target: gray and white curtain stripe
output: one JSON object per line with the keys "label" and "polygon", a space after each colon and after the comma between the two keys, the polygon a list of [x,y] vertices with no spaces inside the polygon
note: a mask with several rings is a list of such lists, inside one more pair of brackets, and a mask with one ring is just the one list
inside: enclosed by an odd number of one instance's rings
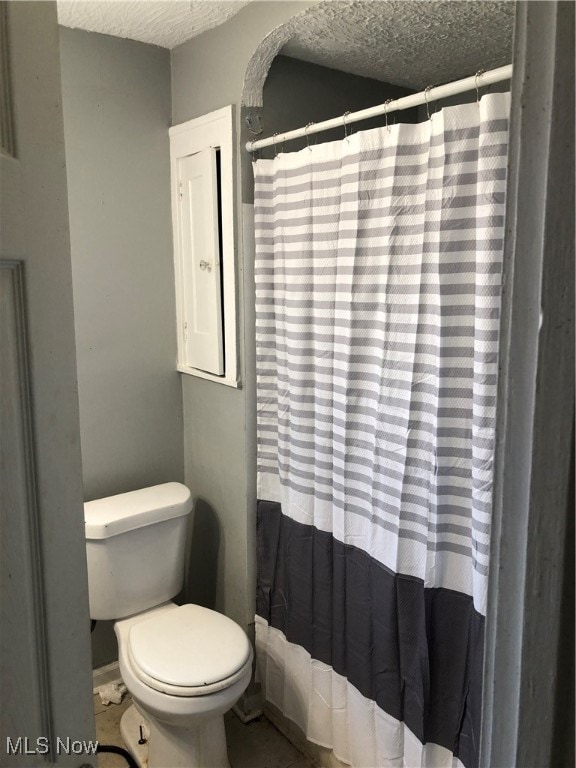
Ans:
{"label": "gray and white curtain stripe", "polygon": [[331,748],[341,760],[359,768],[477,766],[484,626],[489,555],[501,270],[504,224],[509,94],[490,94],[477,103],[444,109],[420,125],[397,124],[255,163],[258,509],[257,645],[259,672],[267,698],[300,726],[310,740]]}

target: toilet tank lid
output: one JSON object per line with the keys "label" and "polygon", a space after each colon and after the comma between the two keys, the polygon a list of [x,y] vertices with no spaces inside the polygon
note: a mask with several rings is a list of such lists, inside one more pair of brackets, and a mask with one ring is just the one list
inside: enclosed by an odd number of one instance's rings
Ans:
{"label": "toilet tank lid", "polygon": [[104,539],[157,522],[187,515],[191,509],[191,493],[185,485],[175,482],[171,482],[87,502],[84,505],[85,527],[86,539]]}

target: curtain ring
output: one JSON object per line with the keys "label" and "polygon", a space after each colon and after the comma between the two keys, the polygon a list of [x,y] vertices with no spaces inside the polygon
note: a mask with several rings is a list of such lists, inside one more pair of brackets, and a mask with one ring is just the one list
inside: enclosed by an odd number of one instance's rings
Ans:
{"label": "curtain ring", "polygon": [[307,148],[311,151],[312,151],[312,147],[310,146],[309,139],[308,131],[311,126],[314,125],[314,122],[309,122],[305,127],[304,131],[306,139],[307,144]]}
{"label": "curtain ring", "polygon": [[431,117],[429,106],[428,92],[435,86],[430,85],[425,88],[424,92],[426,105],[427,115],[428,121],[429,119],[430,121]]}
{"label": "curtain ring", "polygon": [[485,73],[485,69],[480,69],[476,72],[475,77],[475,85],[477,97],[477,103],[479,106],[480,98],[478,80],[479,76],[480,76]]}
{"label": "curtain ring", "polygon": [[346,111],[343,115],[344,135],[345,139],[348,143],[349,139],[346,120],[349,114],[350,116],[350,111]]}
{"label": "curtain ring", "polygon": [[388,132],[390,132],[390,128],[388,122],[388,105],[394,100],[390,98],[386,100],[384,104],[385,110],[385,126]]}
{"label": "curtain ring", "polygon": [[278,136],[278,133],[274,133],[272,139],[273,137],[273,143],[275,154],[275,158],[278,157],[278,153],[276,141],[276,137]]}

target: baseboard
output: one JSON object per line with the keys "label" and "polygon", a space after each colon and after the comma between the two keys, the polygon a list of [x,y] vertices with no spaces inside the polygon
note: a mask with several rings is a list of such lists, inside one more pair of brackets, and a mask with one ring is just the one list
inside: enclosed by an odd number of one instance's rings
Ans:
{"label": "baseboard", "polygon": [[98,693],[101,688],[111,683],[121,683],[121,678],[118,661],[116,661],[93,670],[93,692],[94,694]]}

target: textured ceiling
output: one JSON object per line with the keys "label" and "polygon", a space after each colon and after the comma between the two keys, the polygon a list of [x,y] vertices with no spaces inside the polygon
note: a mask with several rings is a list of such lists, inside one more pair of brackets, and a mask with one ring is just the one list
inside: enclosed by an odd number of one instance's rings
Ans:
{"label": "textured ceiling", "polygon": [[58,0],[58,20],[61,25],[140,41],[168,48],[172,48],[193,37],[226,21],[238,12],[250,0],[205,0]]}
{"label": "textured ceiling", "polygon": [[409,0],[330,0],[308,10],[291,21],[292,38],[281,50],[282,54],[332,68],[419,90],[429,85],[437,85],[473,74],[482,68],[488,70],[511,62],[515,7],[513,2],[447,0],[440,2]]}
{"label": "textured ceiling", "polygon": [[[481,68],[486,70],[511,62],[515,3],[480,0],[325,0],[297,15],[269,34],[261,45],[249,67],[263,70],[260,79],[265,79],[268,67],[280,48],[283,54],[328,67],[419,90],[429,85],[436,85],[473,74]],[[251,0],[58,0],[58,18],[61,25],[128,38],[171,48],[228,20]],[[252,95],[245,103],[253,104]]]}

